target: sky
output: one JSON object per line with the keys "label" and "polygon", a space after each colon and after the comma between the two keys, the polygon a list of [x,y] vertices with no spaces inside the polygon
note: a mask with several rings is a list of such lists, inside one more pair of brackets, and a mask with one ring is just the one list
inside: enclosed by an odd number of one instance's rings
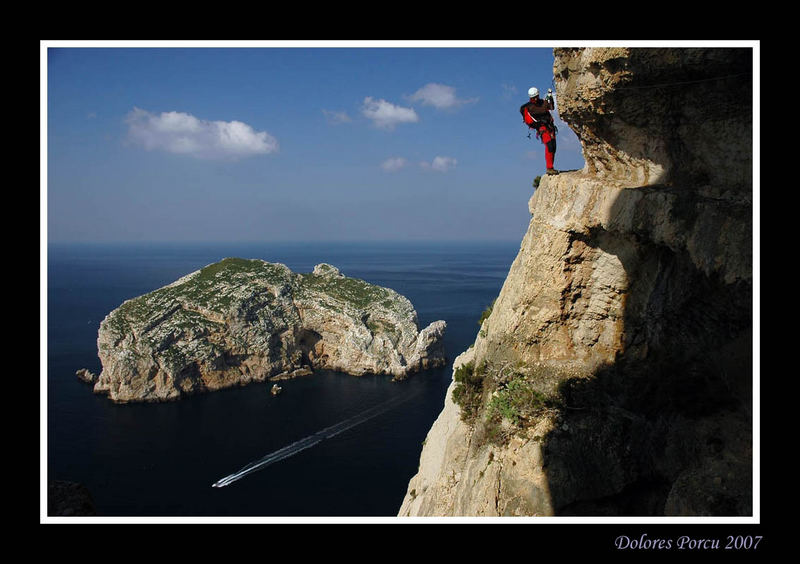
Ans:
{"label": "sky", "polygon": [[[527,101],[527,88],[554,89],[552,47],[433,46],[239,45],[76,44],[60,42],[43,46],[44,184],[47,241],[53,243],[86,242],[396,241],[521,241],[530,219],[528,204],[534,178],[545,173],[544,148],[522,123],[518,107]],[[564,171],[584,166],[580,143],[567,124],[558,119],[559,133],[555,167]]]}

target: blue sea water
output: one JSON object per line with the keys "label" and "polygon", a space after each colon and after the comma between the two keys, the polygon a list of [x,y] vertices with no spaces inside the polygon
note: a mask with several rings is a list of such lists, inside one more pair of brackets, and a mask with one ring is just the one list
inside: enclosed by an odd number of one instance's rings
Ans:
{"label": "blue sea water", "polygon": [[[99,515],[131,517],[217,517],[240,516],[301,517],[354,517],[395,516],[418,464],[424,438],[442,408],[454,358],[475,341],[480,314],[497,296],[519,247],[518,242],[373,243],[119,244],[48,245],[47,269],[47,378],[46,383],[47,479],[76,481],[89,488]],[[441,318],[447,322],[445,345],[449,360],[447,366],[417,374],[403,382],[392,382],[389,376],[356,377],[334,372],[320,372],[281,383],[284,393],[271,397],[267,383],[197,395],[170,403],[117,405],[76,379],[75,372],[82,367],[100,373],[95,340],[101,319],[125,300],[152,291],[204,266],[230,256],[281,262],[296,272],[310,272],[320,261],[334,264],[343,274],[393,289],[409,298],[417,310],[421,327]],[[390,407],[367,420],[219,489],[212,484],[269,454],[387,402]]]}

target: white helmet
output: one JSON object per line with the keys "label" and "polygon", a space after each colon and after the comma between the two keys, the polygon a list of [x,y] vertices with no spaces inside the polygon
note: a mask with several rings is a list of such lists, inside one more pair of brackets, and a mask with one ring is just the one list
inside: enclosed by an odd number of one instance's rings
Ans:
{"label": "white helmet", "polygon": [[531,87],[528,91],[529,98],[533,98],[539,95],[539,92],[537,88],[535,87]]}

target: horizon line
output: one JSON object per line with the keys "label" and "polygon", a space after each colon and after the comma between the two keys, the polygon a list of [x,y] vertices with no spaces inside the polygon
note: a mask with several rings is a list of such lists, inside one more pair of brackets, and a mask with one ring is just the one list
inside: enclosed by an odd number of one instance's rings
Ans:
{"label": "horizon line", "polygon": [[339,239],[335,240],[319,239],[304,239],[292,240],[288,239],[270,240],[245,239],[241,240],[172,240],[162,239],[156,240],[48,240],[46,245],[89,245],[93,244],[118,245],[223,245],[250,244],[360,244],[403,243],[520,243],[522,239],[432,239]]}

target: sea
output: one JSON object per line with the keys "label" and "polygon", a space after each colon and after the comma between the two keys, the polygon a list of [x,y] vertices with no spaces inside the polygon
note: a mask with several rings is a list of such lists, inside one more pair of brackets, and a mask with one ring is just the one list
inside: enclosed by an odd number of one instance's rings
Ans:
{"label": "sea", "polygon": [[[49,244],[47,249],[46,306],[46,360],[41,389],[43,410],[42,481],[62,480],[80,483],[89,490],[99,517],[176,518],[196,517],[359,518],[396,516],[418,463],[427,433],[443,407],[454,358],[474,343],[481,313],[497,297],[520,245],[516,242],[206,243]],[[354,376],[325,370],[280,383],[282,394],[270,395],[271,384],[261,383],[197,395],[168,403],[115,404],[76,378],[76,370],[86,368],[98,375],[101,370],[96,344],[99,322],[123,301],[157,289],[189,273],[227,257],[255,258],[285,264],[295,272],[309,272],[321,261],[337,266],[343,274],[393,289],[409,298],[418,312],[420,328],[441,318],[447,322],[445,341],[448,364],[394,383],[389,376]]]}

